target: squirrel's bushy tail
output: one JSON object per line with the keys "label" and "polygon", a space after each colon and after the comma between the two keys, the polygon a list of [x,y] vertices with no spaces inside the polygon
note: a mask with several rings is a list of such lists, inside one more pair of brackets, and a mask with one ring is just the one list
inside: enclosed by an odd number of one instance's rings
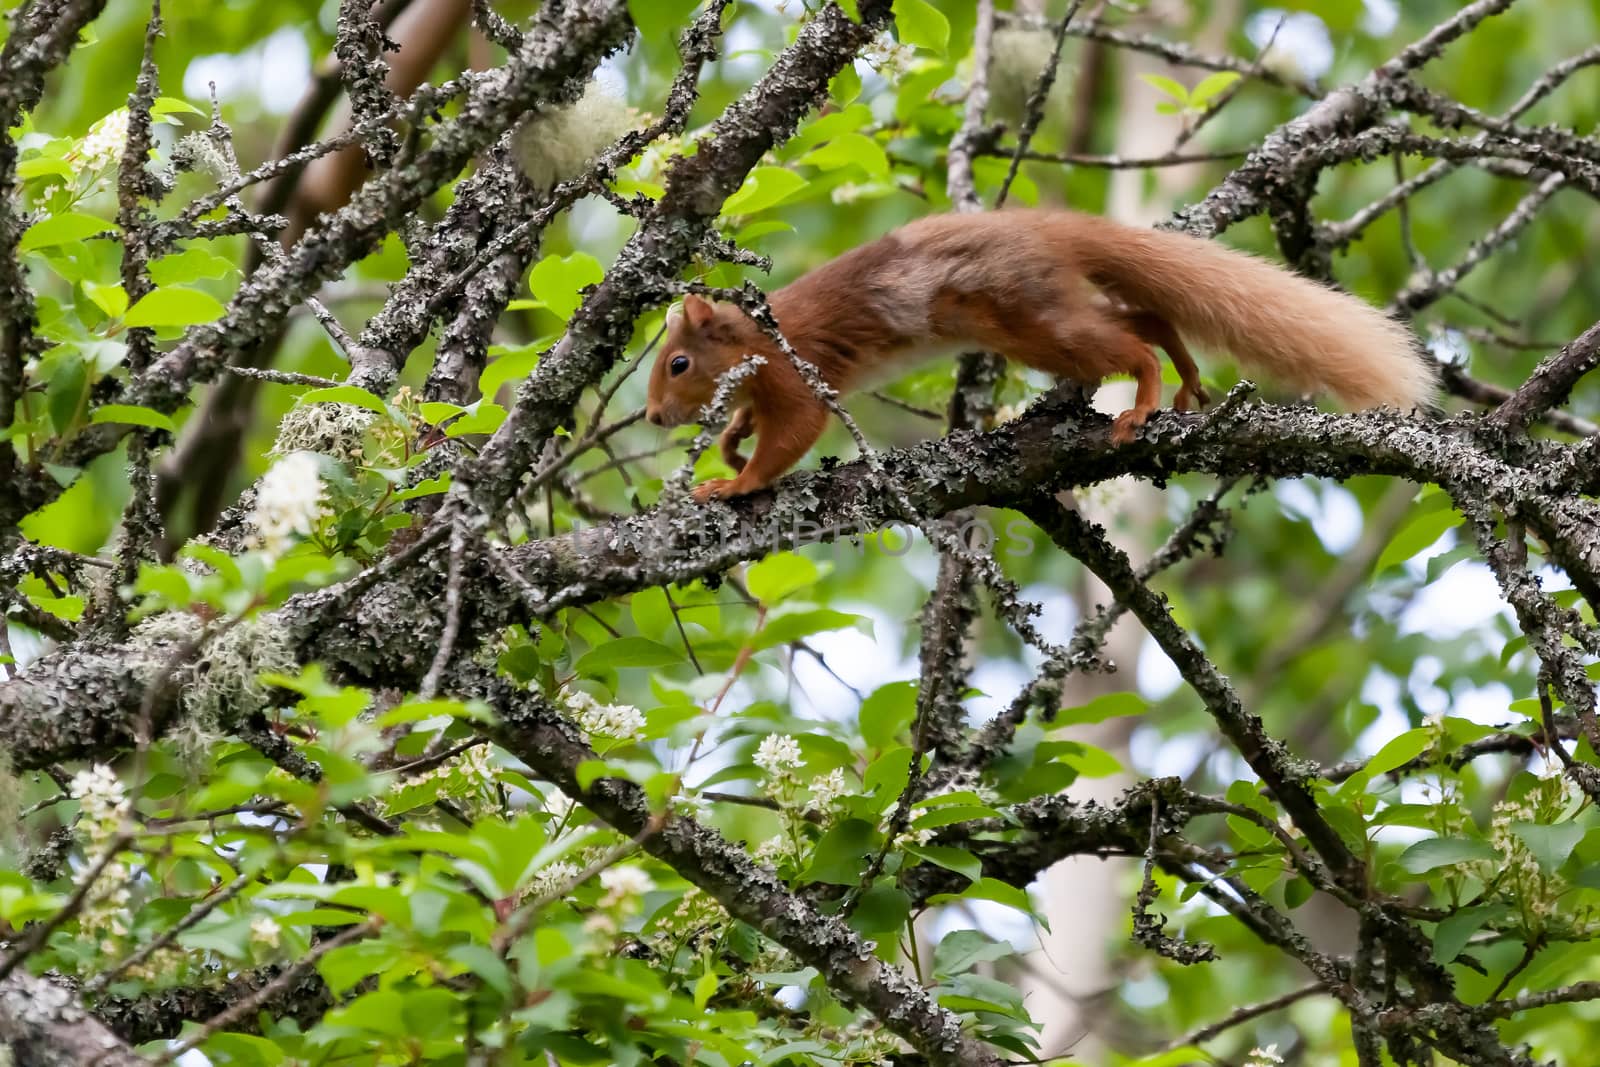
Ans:
{"label": "squirrel's bushy tail", "polygon": [[1090,282],[1132,306],[1162,315],[1187,339],[1228,352],[1247,368],[1259,369],[1276,381],[1307,392],[1327,390],[1351,407],[1393,406],[1404,410],[1431,404],[1437,387],[1435,374],[1407,327],[1367,303],[1251,255],[1191,235],[1128,226],[1090,215],[1061,215],[1063,242]]}

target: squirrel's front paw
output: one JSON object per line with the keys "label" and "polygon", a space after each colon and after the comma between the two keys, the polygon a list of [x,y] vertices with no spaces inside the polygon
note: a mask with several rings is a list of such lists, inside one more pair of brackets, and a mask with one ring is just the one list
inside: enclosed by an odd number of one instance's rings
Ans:
{"label": "squirrel's front paw", "polygon": [[1145,423],[1150,412],[1135,408],[1124,411],[1114,419],[1110,437],[1114,444],[1125,445],[1135,441],[1139,430]]}
{"label": "squirrel's front paw", "polygon": [[692,490],[692,496],[698,502],[703,504],[715,499],[726,499],[734,494],[733,487],[734,483],[733,479],[711,479],[694,486]]}

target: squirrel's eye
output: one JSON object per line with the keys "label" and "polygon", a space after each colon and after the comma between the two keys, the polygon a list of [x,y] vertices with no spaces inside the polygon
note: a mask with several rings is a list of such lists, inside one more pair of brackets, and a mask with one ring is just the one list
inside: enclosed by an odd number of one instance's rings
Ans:
{"label": "squirrel's eye", "polygon": [[688,357],[680,354],[674,357],[669,364],[670,373],[674,376],[680,375],[688,369],[690,362]]}

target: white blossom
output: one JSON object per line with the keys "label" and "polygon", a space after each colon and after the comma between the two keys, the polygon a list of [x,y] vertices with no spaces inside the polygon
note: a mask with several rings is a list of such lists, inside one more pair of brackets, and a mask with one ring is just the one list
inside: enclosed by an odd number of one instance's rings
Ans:
{"label": "white blossom", "polygon": [[830,198],[834,204],[850,204],[858,200],[866,190],[865,186],[851,182],[845,182],[833,188],[830,194]]}
{"label": "white blossom", "polygon": [[281,927],[274,919],[268,916],[258,916],[250,921],[250,936],[252,943],[265,948],[278,948],[280,939]]}
{"label": "white blossom", "polygon": [[108,765],[98,763],[75,774],[69,785],[69,794],[79,801],[81,813],[91,837],[101,837],[111,834],[130,809],[124,786]]}
{"label": "white blossom", "polygon": [[862,56],[872,68],[891,80],[901,77],[910,72],[915,62],[915,48],[896,40],[891,36],[884,32],[863,49]]}
{"label": "white blossom", "polygon": [[777,776],[787,770],[799,767],[803,761],[798,744],[792,736],[781,734],[772,734],[763,738],[753,759],[756,766],[770,775]]}
{"label": "white blossom", "polygon": [[789,850],[788,840],[781,834],[777,834],[763,841],[754,850],[753,857],[757,862],[769,866],[773,866],[787,855]]}
{"label": "white blossom", "polygon": [[571,815],[576,805],[572,799],[559,789],[553,789],[549,795],[545,797],[543,804],[544,811],[550,815],[553,822],[557,824],[565,822]]}
{"label": "white blossom", "polygon": [[646,724],[645,715],[636,707],[629,705],[603,703],[584,691],[575,690],[567,693],[566,702],[581,729],[587,734],[623,741],[636,739],[643,731]]}
{"label": "white blossom", "polygon": [[124,150],[129,128],[129,111],[125,108],[120,108],[109,113],[92,125],[84,138],[67,156],[80,174],[93,174],[116,165]]}
{"label": "white blossom", "polygon": [[1285,1063],[1283,1058],[1277,1054],[1277,1044],[1270,1044],[1263,1047],[1258,1046],[1252,1049],[1244,1067],[1271,1067]]}
{"label": "white blossom", "polygon": [[326,492],[316,455],[304,451],[290,453],[277,461],[258,483],[252,520],[267,551],[276,556],[288,547],[292,538],[308,536],[323,513],[323,500]]}
{"label": "white blossom", "polygon": [[644,870],[636,866],[615,866],[603,870],[599,875],[600,884],[607,892],[606,899],[601,903],[611,904],[642,896],[654,888],[653,880]]}
{"label": "white blossom", "polygon": [[495,783],[497,770],[492,761],[490,747],[485,744],[479,744],[463,752],[458,759],[457,768],[472,788],[483,790],[491,788]]}
{"label": "white blossom", "polygon": [[564,888],[578,875],[579,869],[572,863],[565,861],[556,861],[538,872],[529,889],[529,894],[535,896],[546,896]]}
{"label": "white blossom", "polygon": [[823,811],[829,808],[847,791],[842,769],[835,768],[827,774],[813,778],[810,786],[811,798],[810,806]]}
{"label": "white blossom", "polygon": [[[110,954],[116,952],[118,947],[113,939],[126,937],[130,931],[128,920],[131,914],[129,885],[132,875],[128,866],[118,859],[105,864],[91,888],[78,917],[80,933],[89,938],[101,938],[101,949]],[[81,886],[95,868],[91,863],[74,874],[74,883]]]}

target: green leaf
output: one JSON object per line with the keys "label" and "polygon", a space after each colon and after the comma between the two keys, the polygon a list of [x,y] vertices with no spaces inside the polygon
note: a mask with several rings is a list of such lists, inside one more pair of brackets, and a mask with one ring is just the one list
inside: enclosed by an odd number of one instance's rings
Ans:
{"label": "green leaf", "polygon": [[1189,92],[1189,102],[1192,107],[1201,108],[1207,107],[1216,98],[1241,79],[1241,74],[1233,71],[1218,71],[1206,77]]}
{"label": "green leaf", "polygon": [[1431,728],[1423,727],[1407,731],[1390,740],[1370,759],[1363,769],[1366,774],[1374,778],[1407,764],[1428,749],[1435,736]]}
{"label": "green leaf", "polygon": [[1487,924],[1505,916],[1510,910],[1506,904],[1491,904],[1466,908],[1440,921],[1435,928],[1433,942],[1435,958],[1441,963],[1448,963],[1455,960],[1472,936]]}
{"label": "green leaf", "polygon": [[956,930],[945,936],[934,950],[934,973],[941,976],[950,976],[964,972],[981,963],[1002,959],[1013,954],[1016,949],[1008,942],[995,940],[979,930]]}
{"label": "green leaf", "polygon": [[911,829],[920,830],[936,828],[957,823],[996,818],[1000,813],[996,810],[985,805],[956,804],[928,810],[911,821]]}
{"label": "green leaf", "polygon": [[151,108],[151,115],[162,116],[173,114],[192,114],[204,116],[204,111],[182,99],[168,96],[160,96],[154,102]]}
{"label": "green leaf", "polygon": [[962,875],[972,881],[976,881],[982,878],[982,862],[967,850],[948,846],[930,845],[918,845],[907,843],[903,847],[905,852],[934,865],[950,870]]}
{"label": "green leaf", "polygon": [[547,255],[531,269],[528,280],[530,292],[550,310],[564,320],[569,319],[582,303],[581,290],[604,279],[604,269],[596,258],[583,252],[575,252],[567,256]]}
{"label": "green leaf", "polygon": [[884,752],[869,765],[863,777],[863,791],[873,796],[877,804],[877,810],[882,811],[897,799],[908,781],[913,752],[909,747],[901,746]]}
{"label": "green leaf", "polygon": [[176,427],[171,417],[149,408],[140,406],[117,404],[106,404],[94,410],[90,419],[90,423],[115,423],[159,429],[175,433]]}
{"label": "green leaf", "polygon": [[504,422],[508,413],[504,407],[496,403],[480,399],[472,411],[451,423],[445,430],[446,437],[454,438],[468,434],[493,434]]}
{"label": "green leaf", "polygon": [[425,402],[420,405],[419,411],[422,417],[428,424],[436,426],[457,415],[465,413],[467,409],[461,405],[443,402]]}
{"label": "green leaf", "polygon": [[830,82],[829,91],[834,100],[841,106],[849,105],[860,95],[862,88],[862,81],[852,62],[841,69]]}
{"label": "green leaf", "polygon": [[852,165],[859,167],[869,178],[887,178],[889,174],[889,160],[886,152],[873,138],[859,133],[844,133],[807,153],[798,161],[829,171]]}
{"label": "green leaf", "polygon": [[774,613],[769,615],[766,624],[751,640],[752,650],[759,651],[791,643],[816,633],[856,626],[867,620],[862,616],[828,609],[812,608],[782,614]]}
{"label": "green leaf", "polygon": [[723,216],[748,215],[769,209],[785,201],[804,188],[808,184],[802,176],[783,167],[766,166],[753,169],[739,189],[727,199],[722,210]]}
{"label": "green leaf", "polygon": [[645,40],[676,41],[679,32],[686,27],[690,16],[698,6],[700,0],[628,0],[628,6],[631,17]]}
{"label": "green leaf", "polygon": [[76,425],[85,400],[88,382],[87,367],[75,354],[67,353],[49,377],[46,393],[46,403],[53,423],[58,434],[67,435]]}
{"label": "green leaf", "polygon": [[510,971],[505,962],[500,956],[485,945],[467,943],[452,946],[445,954],[447,958],[462,966],[503,997],[510,998],[513,994],[514,986]]}
{"label": "green leaf", "polygon": [[85,281],[82,286],[85,293],[93,304],[97,307],[109,318],[119,318],[128,311],[129,302],[126,292],[120,284],[98,284],[91,281]]}
{"label": "green leaf", "polygon": [[1556,871],[1565,863],[1586,833],[1585,827],[1575,822],[1566,822],[1553,825],[1520,821],[1511,823],[1512,830],[1525,844],[1543,869],[1550,873]]}
{"label": "green leaf", "polygon": [[1450,506],[1449,497],[1437,491],[1426,496],[1414,511],[1412,516],[1396,533],[1379,557],[1372,572],[1379,575],[1388,568],[1406,561],[1432,545],[1447,531],[1464,521],[1464,517]]}
{"label": "green leaf", "polygon": [[829,830],[815,846],[808,869],[802,877],[802,882],[820,882],[853,886],[860,881],[869,856],[880,847],[882,839],[874,824],[860,819],[845,819]]}
{"label": "green leaf", "polygon": [[911,681],[898,681],[881,686],[863,701],[859,715],[859,728],[863,739],[874,749],[883,750],[897,743],[901,733],[909,726],[915,715],[917,684]]}
{"label": "green leaf", "polygon": [[479,392],[482,397],[493,399],[506,382],[523,380],[536,367],[541,354],[538,346],[530,346],[524,349],[504,351],[497,354],[479,377]]}
{"label": "green leaf", "polygon": [[1148,710],[1148,704],[1137,692],[1123,691],[1105,694],[1077,707],[1061,709],[1061,722],[1065,724],[1086,724],[1099,723],[1111,718],[1140,714]]}
{"label": "green leaf", "polygon": [[345,992],[367,977],[396,963],[406,951],[403,945],[386,938],[372,938],[351,943],[332,950],[317,961],[317,969],[335,995]]}
{"label": "green leaf", "polygon": [[191,248],[181,252],[153,259],[149,265],[151,280],[159,287],[178,285],[202,279],[220,279],[234,272],[236,268],[230,260],[202,248]]}
{"label": "green leaf", "polygon": [[392,500],[397,503],[421,497],[440,494],[448,490],[452,482],[451,472],[446,471],[437,476],[424,480],[409,488],[397,491],[393,495]]}
{"label": "green leaf", "polygon": [[350,384],[330,387],[313,389],[303,394],[298,398],[300,403],[342,403],[351,405],[389,417],[390,411],[383,399],[364,389]]}
{"label": "green leaf", "polygon": [[748,567],[745,576],[747,588],[757,599],[770,606],[797,591],[815,583],[820,577],[820,570],[811,560],[790,551],[772,555]]}
{"label": "green leaf", "polygon": [[655,641],[643,637],[629,636],[606,642],[582,656],[573,668],[577,674],[591,676],[622,668],[660,667],[676,665],[684,660],[683,654]]}
{"label": "green leaf", "polygon": [[1402,869],[1414,874],[1423,874],[1441,867],[1451,866],[1472,861],[1498,861],[1499,853],[1486,842],[1479,839],[1459,837],[1425,839],[1414,843],[1406,848],[1399,857],[1398,862]]}
{"label": "green leaf", "polygon": [[859,898],[856,909],[849,918],[849,925],[858,932],[871,936],[879,936],[902,931],[911,912],[911,900],[907,894],[889,881],[885,880],[876,883],[867,889]]}
{"label": "green leaf", "polygon": [[220,317],[225,311],[224,306],[212,296],[199,290],[182,287],[167,287],[154,290],[142,298],[130,308],[123,323],[130,327],[178,327],[210,322]]}
{"label": "green leaf", "polygon": [[935,895],[929,899],[929,903],[942,903],[955,901],[980,899],[993,901],[1031,915],[1033,914],[1031,903],[1026,891],[994,878],[987,877],[978,880],[958,894],[947,893]]}
{"label": "green leaf", "polygon": [[899,38],[902,42],[922,47],[941,55],[947,51],[950,35],[950,24],[946,16],[926,0],[894,0],[892,10],[899,33]]}
{"label": "green leaf", "polygon": [[18,252],[22,253],[81,241],[89,237],[112,229],[112,223],[94,216],[79,212],[64,212],[44,219],[30,227],[23,235],[17,247]]}
{"label": "green leaf", "polygon": [[49,156],[33,156],[18,163],[16,169],[17,176],[25,181],[49,175],[59,177],[66,181],[70,181],[76,172],[72,164],[65,159]]}
{"label": "green leaf", "polygon": [[1150,73],[1141,73],[1139,78],[1160,92],[1170,97],[1181,105],[1188,105],[1191,98],[1190,91],[1178,81],[1162,75]]}

